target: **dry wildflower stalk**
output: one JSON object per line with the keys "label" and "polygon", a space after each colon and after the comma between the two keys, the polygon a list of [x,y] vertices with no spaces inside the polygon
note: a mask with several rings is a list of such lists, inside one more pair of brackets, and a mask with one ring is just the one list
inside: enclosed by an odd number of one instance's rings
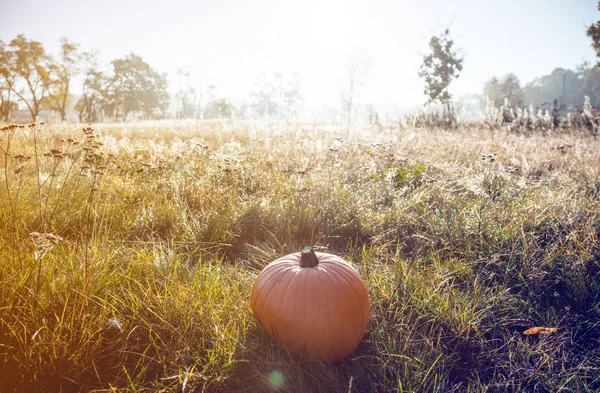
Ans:
{"label": "dry wildflower stalk", "polygon": [[62,159],[63,158],[68,154],[59,149],[52,149],[48,152],[43,154],[44,157],[50,157],[58,159]]}
{"label": "dry wildflower stalk", "polygon": [[36,281],[36,294],[39,293],[42,265],[41,261],[44,256],[53,248],[60,243],[63,239],[59,236],[49,233],[30,232],[30,237],[34,245],[34,263],[38,263],[38,269]]}
{"label": "dry wildflower stalk", "polygon": [[33,243],[35,248],[34,253],[34,259],[37,263],[44,255],[61,242],[63,239],[59,236],[49,233],[30,232],[30,237]]}
{"label": "dry wildflower stalk", "polygon": [[[16,208],[14,203],[13,205],[13,198],[11,194],[11,188],[9,182],[9,172],[8,167],[12,140],[16,129],[22,129],[26,126],[14,124],[10,124],[1,128],[0,129],[6,136],[6,147],[0,146],[0,152],[3,153],[4,159],[4,185],[6,189],[7,198],[10,210],[11,211],[13,230],[16,235],[17,229],[16,223],[17,221]],[[19,243],[15,236],[13,239],[13,247],[19,254]],[[21,168],[15,171],[15,174],[20,172]],[[13,253],[13,261],[15,257]]]}
{"label": "dry wildflower stalk", "polygon": [[4,132],[8,132],[7,133],[15,130],[16,129],[24,129],[26,125],[10,124],[0,128],[0,131]]}
{"label": "dry wildflower stalk", "polygon": [[23,169],[25,165],[32,157],[28,155],[27,155],[18,154],[13,156],[13,160],[14,160],[16,164],[16,168],[14,169],[14,173],[16,174],[20,173]]}
{"label": "dry wildflower stalk", "polygon": [[94,129],[90,126],[82,129],[85,135],[82,149],[84,152],[83,166],[81,168],[80,176],[84,177],[88,182],[90,186],[90,192],[87,201],[85,213],[86,229],[85,254],[84,260],[85,274],[86,279],[88,278],[89,252],[89,246],[93,232],[93,227],[96,221],[92,219],[92,213],[95,196],[105,175],[110,167],[114,164],[115,156],[110,154],[106,159],[103,153],[99,151],[100,147],[104,145],[96,139],[100,136],[94,133]]}

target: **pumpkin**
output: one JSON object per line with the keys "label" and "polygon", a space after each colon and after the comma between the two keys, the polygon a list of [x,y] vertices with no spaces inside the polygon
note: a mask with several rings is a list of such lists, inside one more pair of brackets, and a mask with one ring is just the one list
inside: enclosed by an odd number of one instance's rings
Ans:
{"label": "pumpkin", "polygon": [[286,346],[290,352],[305,354],[314,359],[334,363],[339,361],[351,354],[361,341],[365,333],[370,313],[370,306],[367,289],[358,272],[352,265],[341,258],[331,254],[316,252],[311,247],[304,247],[301,252],[287,255],[272,262],[262,270],[253,285],[250,298],[251,308],[259,323],[274,340]]}

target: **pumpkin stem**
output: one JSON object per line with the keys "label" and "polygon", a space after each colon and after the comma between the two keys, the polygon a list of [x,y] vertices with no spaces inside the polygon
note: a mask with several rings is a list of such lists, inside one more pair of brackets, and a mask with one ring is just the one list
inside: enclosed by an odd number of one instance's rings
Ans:
{"label": "pumpkin stem", "polygon": [[314,251],[312,247],[307,246],[302,248],[301,253],[300,266],[303,267],[313,267],[317,266],[319,262],[317,256]]}

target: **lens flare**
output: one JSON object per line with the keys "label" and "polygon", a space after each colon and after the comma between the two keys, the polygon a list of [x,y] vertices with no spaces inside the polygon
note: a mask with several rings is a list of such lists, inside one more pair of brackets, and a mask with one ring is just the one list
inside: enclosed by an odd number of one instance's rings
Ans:
{"label": "lens flare", "polygon": [[275,388],[279,388],[282,387],[285,381],[285,378],[282,372],[278,370],[275,370],[270,373],[268,377],[268,381],[271,387]]}

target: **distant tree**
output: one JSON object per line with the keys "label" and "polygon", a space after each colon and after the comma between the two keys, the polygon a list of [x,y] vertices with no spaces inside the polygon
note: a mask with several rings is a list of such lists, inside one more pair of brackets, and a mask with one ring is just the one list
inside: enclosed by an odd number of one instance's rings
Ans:
{"label": "distant tree", "polygon": [[593,67],[586,70],[582,86],[581,87],[581,95],[590,97],[591,104],[595,106],[600,106],[600,67]]}
{"label": "distant tree", "polygon": [[243,99],[242,100],[236,103],[234,112],[232,117],[234,117],[240,119],[244,119],[248,117],[249,115],[250,110],[250,106],[248,102]]}
{"label": "distant tree", "polygon": [[[596,23],[589,26],[587,30],[587,34],[592,40],[592,45],[596,52],[596,56],[600,58],[600,21],[597,21]],[[598,4],[598,9],[600,12],[600,1]],[[598,65],[600,68],[600,62],[599,60]]]}
{"label": "distant tree", "polygon": [[279,114],[280,109],[276,101],[276,89],[272,81],[261,74],[255,83],[254,89],[251,93],[252,101],[251,105],[256,114],[262,117],[267,116],[275,116]]}
{"label": "distant tree", "polygon": [[201,96],[201,91],[198,87],[194,85],[192,71],[188,68],[184,69],[177,69],[176,74],[178,81],[178,90],[175,95],[176,105],[176,118],[192,118],[199,117]]}
{"label": "distant tree", "polygon": [[213,101],[215,100],[216,94],[216,85],[212,84],[207,87],[206,88],[206,93],[207,99],[206,108],[203,109],[202,109],[199,104],[200,118],[202,119],[206,117],[206,109],[211,106]]}
{"label": "distant tree", "polygon": [[532,82],[526,84],[523,90],[525,101],[525,105],[532,105],[536,107],[546,106],[550,108],[555,100],[560,104],[566,107],[571,106],[579,106],[583,105],[584,99],[581,89],[583,85],[584,71],[581,70],[575,71],[569,69],[555,68],[550,74],[535,78]]}
{"label": "distant tree", "polygon": [[219,98],[210,102],[205,111],[205,117],[211,119],[220,118],[218,119],[232,118],[235,108],[227,99],[223,98]]}
{"label": "distant tree", "polygon": [[429,45],[430,53],[423,58],[423,62],[420,69],[419,76],[423,78],[425,82],[425,86],[424,93],[428,98],[427,104],[437,101],[441,104],[446,106],[448,116],[452,116],[450,104],[452,96],[449,92],[449,86],[454,78],[458,78],[463,67],[463,58],[453,51],[454,41],[450,38],[448,28],[439,36],[433,36],[430,40]]}
{"label": "distant tree", "polygon": [[255,113],[260,116],[268,116],[286,118],[290,118],[296,114],[298,107],[302,100],[302,95],[300,91],[300,83],[298,75],[294,74],[291,79],[284,78],[282,74],[276,73],[271,77],[259,76],[251,94],[252,100],[251,106]]}
{"label": "distant tree", "polygon": [[459,96],[454,98],[454,103],[457,110],[470,115],[478,113],[485,110],[486,101],[484,95],[475,93],[471,93],[467,94],[463,94]]}
{"label": "distant tree", "polygon": [[349,56],[344,66],[345,76],[345,86],[341,89],[342,111],[346,114],[348,121],[352,121],[352,114],[353,114],[362,89],[366,82],[366,78],[369,70],[372,65],[372,59],[367,56],[363,51]]}
{"label": "distant tree", "polygon": [[126,118],[129,113],[140,113],[149,118],[158,118],[165,115],[168,105],[169,97],[167,91],[167,82],[166,75],[157,72],[153,69],[138,56],[132,53],[124,58],[112,61],[113,73],[107,82],[102,101],[102,108],[107,114],[112,114],[114,118]]}
{"label": "distant tree", "polygon": [[63,37],[60,42],[61,42],[59,58],[53,68],[56,79],[52,86],[50,93],[47,99],[47,106],[51,109],[58,111],[62,121],[66,121],[66,115],[67,105],[71,97],[70,90],[72,79],[79,71],[79,64],[82,56],[79,50],[79,45],[70,41]]}
{"label": "distant tree", "polygon": [[508,99],[512,106],[521,107],[524,105],[524,94],[518,78],[515,74],[510,73],[499,79],[496,77],[491,78],[485,85],[483,95],[488,97],[493,102],[495,106],[499,106],[503,104],[505,99]]}
{"label": "distant tree", "polygon": [[14,60],[14,53],[6,48],[6,44],[0,39],[0,119],[6,122],[9,121],[11,111],[18,109],[18,105],[13,101],[11,94],[15,84],[15,77],[11,70],[12,64]]}
{"label": "distant tree", "polygon": [[500,86],[500,80],[495,76],[489,80],[485,83],[483,91],[484,101],[486,96],[493,104],[497,106],[501,104],[503,99]]}
{"label": "distant tree", "polygon": [[303,98],[300,87],[301,84],[299,74],[295,73],[288,79],[279,79],[279,100],[281,101],[282,115],[283,117],[288,119],[296,115]]}
{"label": "distant tree", "polygon": [[83,71],[84,79],[82,89],[82,94],[74,109],[79,110],[79,118],[80,122],[96,122],[100,120],[100,105],[104,92],[104,87],[106,83],[105,77],[100,68],[98,57],[96,52],[84,52],[81,57],[83,61]]}
{"label": "distant tree", "polygon": [[53,81],[51,73],[54,66],[51,57],[47,55],[41,43],[33,40],[29,40],[22,35],[19,35],[8,44],[13,52],[12,60],[9,68],[16,81],[11,89],[17,96],[27,107],[31,115],[33,122],[37,119],[43,102],[46,97]]}

